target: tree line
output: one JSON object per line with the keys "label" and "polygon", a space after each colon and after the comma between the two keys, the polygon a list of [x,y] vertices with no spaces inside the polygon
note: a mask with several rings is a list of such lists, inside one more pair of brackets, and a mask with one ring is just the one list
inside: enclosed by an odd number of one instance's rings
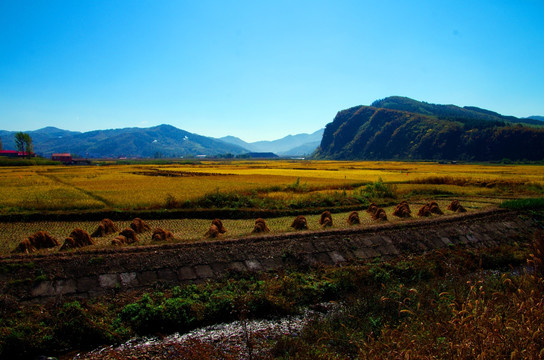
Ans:
{"label": "tree line", "polygon": [[[25,153],[30,158],[33,154],[33,144],[31,136],[27,133],[22,132],[18,132],[14,134],[16,150],[23,153]],[[0,139],[0,151],[3,150],[3,144],[1,138]]]}

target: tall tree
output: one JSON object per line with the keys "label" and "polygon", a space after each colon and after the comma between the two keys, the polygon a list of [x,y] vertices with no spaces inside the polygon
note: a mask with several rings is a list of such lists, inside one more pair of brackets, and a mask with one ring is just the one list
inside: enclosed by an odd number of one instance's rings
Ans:
{"label": "tall tree", "polygon": [[32,140],[29,134],[21,132],[17,132],[14,136],[15,136],[15,142],[17,151],[24,152],[26,152],[29,157],[30,157],[33,151],[33,147]]}
{"label": "tall tree", "polygon": [[3,146],[1,138],[0,139],[0,151],[3,150]]}
{"label": "tall tree", "polygon": [[25,134],[22,132],[18,132],[14,135],[15,139],[15,142],[16,150],[20,152],[24,152],[25,146]]}

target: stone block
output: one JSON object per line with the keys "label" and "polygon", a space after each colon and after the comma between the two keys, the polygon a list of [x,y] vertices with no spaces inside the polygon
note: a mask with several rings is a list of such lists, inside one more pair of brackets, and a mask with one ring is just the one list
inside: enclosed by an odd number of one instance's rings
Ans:
{"label": "stone block", "polygon": [[55,286],[55,295],[64,295],[76,293],[77,291],[76,281],[71,279],[66,279],[68,280],[59,280],[55,281],[54,288]]}
{"label": "stone block", "polygon": [[208,265],[197,265],[193,268],[195,268],[195,272],[198,278],[204,278],[202,279],[208,278],[212,278],[214,275],[212,268]]}
{"label": "stone block", "polygon": [[331,251],[333,252],[329,252],[328,254],[334,264],[337,264],[342,262],[346,262],[346,260],[344,256],[338,252],[336,251]]}
{"label": "stone block", "polygon": [[216,262],[209,264],[215,274],[221,274],[225,272],[228,268],[228,263],[222,262]]}
{"label": "stone block", "polygon": [[88,292],[95,289],[99,286],[98,279],[97,277],[85,277],[77,279],[77,291],[80,292]]}
{"label": "stone block", "polygon": [[366,238],[362,239],[364,245],[368,247],[372,247],[374,245],[371,239],[369,238]]}
{"label": "stone block", "polygon": [[52,296],[55,294],[55,290],[52,281],[42,281],[34,285],[31,291],[31,295],[34,297],[41,297]]}
{"label": "stone block", "polygon": [[377,257],[380,256],[380,253],[378,252],[373,248],[366,248],[368,249],[364,249],[365,253],[367,254],[369,258]]}
{"label": "stone block", "polygon": [[388,245],[386,245],[385,248],[388,254],[391,255],[399,255],[400,253],[396,247],[390,244]]}
{"label": "stone block", "polygon": [[244,263],[240,262],[234,262],[230,264],[229,263],[228,269],[231,270],[243,272],[248,270]]}
{"label": "stone block", "polygon": [[175,271],[174,271],[170,269],[162,269],[157,271],[157,276],[159,281],[176,282],[178,281],[178,277]]}
{"label": "stone block", "polygon": [[195,273],[191,267],[183,267],[179,269],[178,270],[178,278],[183,281],[186,280],[193,280],[197,278],[196,274]]}
{"label": "stone block", "polygon": [[445,237],[441,237],[440,239],[444,245],[449,246],[454,244],[448,239],[450,238]]}
{"label": "stone block", "polygon": [[245,263],[249,271],[257,272],[258,271],[262,270],[262,267],[258,260],[253,259],[251,260],[246,260]]}
{"label": "stone block", "polygon": [[388,236],[382,236],[382,238],[386,243],[387,244],[392,245],[393,243],[392,239]]}
{"label": "stone block", "polygon": [[100,287],[105,288],[113,288],[117,286],[119,282],[118,279],[118,275],[116,274],[101,274],[103,275],[99,275],[98,280],[99,278],[99,283]]}
{"label": "stone block", "polygon": [[311,241],[303,241],[299,243],[297,243],[296,248],[297,246],[297,251],[307,253],[311,253],[315,251],[317,249]]}
{"label": "stone block", "polygon": [[386,245],[386,241],[380,236],[375,236],[369,239],[372,243],[374,247]]}
{"label": "stone block", "polygon": [[143,285],[147,285],[155,283],[158,279],[157,274],[155,271],[144,271],[138,275],[138,279],[140,284]]}
{"label": "stone block", "polygon": [[261,264],[262,265],[264,270],[273,270],[278,269],[283,267],[283,263],[280,258],[275,257],[271,257],[269,258],[265,258],[260,260]]}
{"label": "stone block", "polygon": [[356,257],[362,259],[366,259],[370,257],[363,249],[356,249],[358,250],[354,250],[353,252]]}
{"label": "stone block", "polygon": [[120,279],[121,283],[124,287],[131,287],[136,286],[138,285],[137,276],[136,272],[126,272],[128,273],[123,273],[119,274]]}
{"label": "stone block", "polygon": [[314,256],[316,258],[317,262],[324,264],[332,264],[332,260],[331,259],[327,253],[315,253]]}
{"label": "stone block", "polygon": [[440,248],[444,248],[446,246],[442,241],[440,238],[434,237],[431,240],[434,247],[438,249]]}

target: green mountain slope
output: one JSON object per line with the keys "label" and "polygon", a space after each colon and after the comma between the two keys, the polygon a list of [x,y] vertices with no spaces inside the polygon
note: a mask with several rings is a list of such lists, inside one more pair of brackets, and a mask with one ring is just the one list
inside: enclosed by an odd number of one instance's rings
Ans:
{"label": "green mountain slope", "polygon": [[452,105],[436,105],[418,102],[407,98],[393,97],[374,102],[373,105],[402,108],[403,110],[371,106],[359,106],[340,111],[332,122],[326,126],[322,141],[316,152],[316,158],[329,159],[391,159],[464,160],[485,161],[500,160],[506,158],[514,160],[544,160],[544,128],[532,125],[516,124],[518,118],[506,117],[480,108],[462,108]]}
{"label": "green mountain slope", "polygon": [[[106,130],[99,130],[81,133],[77,132],[71,132],[50,127],[34,131],[27,131],[33,140],[34,150],[37,154],[48,157],[53,153],[69,153],[90,158],[121,157],[173,157],[203,155],[214,155],[230,153],[239,154],[247,152],[244,148],[215,139],[195,134],[167,125],[161,125],[149,128],[129,128]],[[4,144],[5,149],[14,148],[13,136],[15,132],[0,131],[0,135]]]}

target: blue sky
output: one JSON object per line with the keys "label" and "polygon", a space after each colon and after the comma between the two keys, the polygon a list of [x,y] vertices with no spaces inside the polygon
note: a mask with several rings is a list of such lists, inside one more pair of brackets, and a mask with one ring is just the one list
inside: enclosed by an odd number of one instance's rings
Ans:
{"label": "blue sky", "polygon": [[385,1],[282,1],[199,1],[0,0],[0,129],[24,131],[50,126],[77,131],[130,127],[147,127],[165,123],[191,132],[214,137],[233,135],[248,141],[271,140],[287,135],[318,130],[331,121],[339,110],[358,105],[368,105],[375,100],[392,95],[406,96],[427,102],[477,106],[519,117],[544,114],[544,0],[483,1],[477,0]]}

